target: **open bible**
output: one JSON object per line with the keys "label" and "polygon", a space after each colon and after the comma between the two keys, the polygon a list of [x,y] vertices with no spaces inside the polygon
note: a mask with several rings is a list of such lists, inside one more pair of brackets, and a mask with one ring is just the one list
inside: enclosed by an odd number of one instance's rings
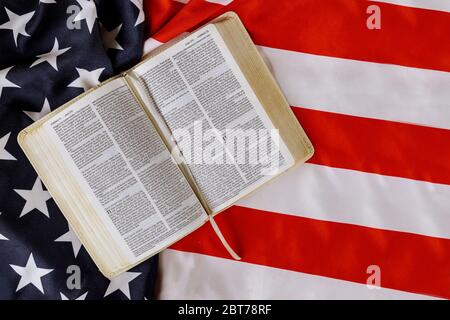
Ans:
{"label": "open bible", "polygon": [[236,256],[223,237],[214,221],[213,216],[276,176],[312,156],[313,148],[236,14],[228,12],[188,35],[182,36],[157,49],[132,69],[103,83],[71,101],[25,129],[19,135],[19,143],[73,229],[103,274],[111,278],[150,257],[210,221],[227,249]]}

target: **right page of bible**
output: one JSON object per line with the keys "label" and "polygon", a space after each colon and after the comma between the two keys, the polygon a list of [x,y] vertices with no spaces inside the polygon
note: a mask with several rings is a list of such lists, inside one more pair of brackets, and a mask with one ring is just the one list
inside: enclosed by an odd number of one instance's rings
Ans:
{"label": "right page of bible", "polygon": [[160,118],[180,150],[184,160],[199,190],[213,213],[219,212],[276,175],[294,165],[294,159],[267,115],[264,109],[214,25],[209,24],[134,69],[133,78],[138,79],[137,87],[150,111],[157,114],[154,118]]}

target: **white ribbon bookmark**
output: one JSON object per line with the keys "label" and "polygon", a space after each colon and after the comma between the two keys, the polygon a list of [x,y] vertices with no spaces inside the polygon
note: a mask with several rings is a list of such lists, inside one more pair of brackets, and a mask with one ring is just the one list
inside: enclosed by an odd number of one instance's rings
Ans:
{"label": "white ribbon bookmark", "polygon": [[215,221],[212,215],[209,215],[209,220],[211,224],[213,229],[223,245],[231,256],[236,260],[241,260],[241,257],[233,250],[224,237],[218,226]]}

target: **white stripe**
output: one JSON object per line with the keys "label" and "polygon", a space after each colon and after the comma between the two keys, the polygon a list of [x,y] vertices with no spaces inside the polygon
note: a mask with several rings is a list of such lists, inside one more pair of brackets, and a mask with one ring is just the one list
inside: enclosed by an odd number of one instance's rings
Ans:
{"label": "white stripe", "polygon": [[340,280],[251,264],[197,254],[181,252],[166,249],[160,256],[160,272],[161,289],[159,293],[160,299],[254,299],[432,299],[431,297],[413,294],[395,290],[382,288],[376,289],[369,289],[366,285]]}
{"label": "white stripe", "polygon": [[214,3],[224,5],[224,6],[229,4],[234,1],[232,0],[206,0],[206,2]]}
{"label": "white stripe", "polygon": [[393,230],[445,238],[450,238],[450,186],[348,170],[310,164],[306,164],[295,168],[286,174],[282,175],[244,199],[240,200],[237,204],[246,207],[328,221],[347,223],[382,229]]}
{"label": "white stripe", "polygon": [[419,8],[435,10],[447,12],[450,12],[450,1],[446,0],[371,0],[371,2],[379,2],[390,3],[392,4],[405,6]]}
{"label": "white stripe", "polygon": [[264,47],[260,47],[262,53],[291,105],[332,112],[366,117],[411,123],[450,129],[450,73],[430,70],[328,57]]}

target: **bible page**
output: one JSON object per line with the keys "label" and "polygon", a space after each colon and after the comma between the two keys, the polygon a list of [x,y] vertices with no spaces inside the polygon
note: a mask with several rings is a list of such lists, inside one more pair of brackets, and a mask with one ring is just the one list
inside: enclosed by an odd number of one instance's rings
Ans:
{"label": "bible page", "polygon": [[85,96],[44,124],[44,129],[53,141],[82,190],[87,193],[102,221],[110,232],[112,242],[125,254],[129,263],[134,264],[159,251],[196,229],[206,221],[207,215],[189,184],[175,163],[166,147],[144,111],[137,101],[123,78],[118,78],[102,86]]}
{"label": "bible page", "polygon": [[209,208],[213,213],[217,213],[294,164],[294,159],[246,79],[214,24],[209,24],[134,68],[130,74],[145,103],[171,135],[182,155],[183,160],[201,193],[206,199]]}

